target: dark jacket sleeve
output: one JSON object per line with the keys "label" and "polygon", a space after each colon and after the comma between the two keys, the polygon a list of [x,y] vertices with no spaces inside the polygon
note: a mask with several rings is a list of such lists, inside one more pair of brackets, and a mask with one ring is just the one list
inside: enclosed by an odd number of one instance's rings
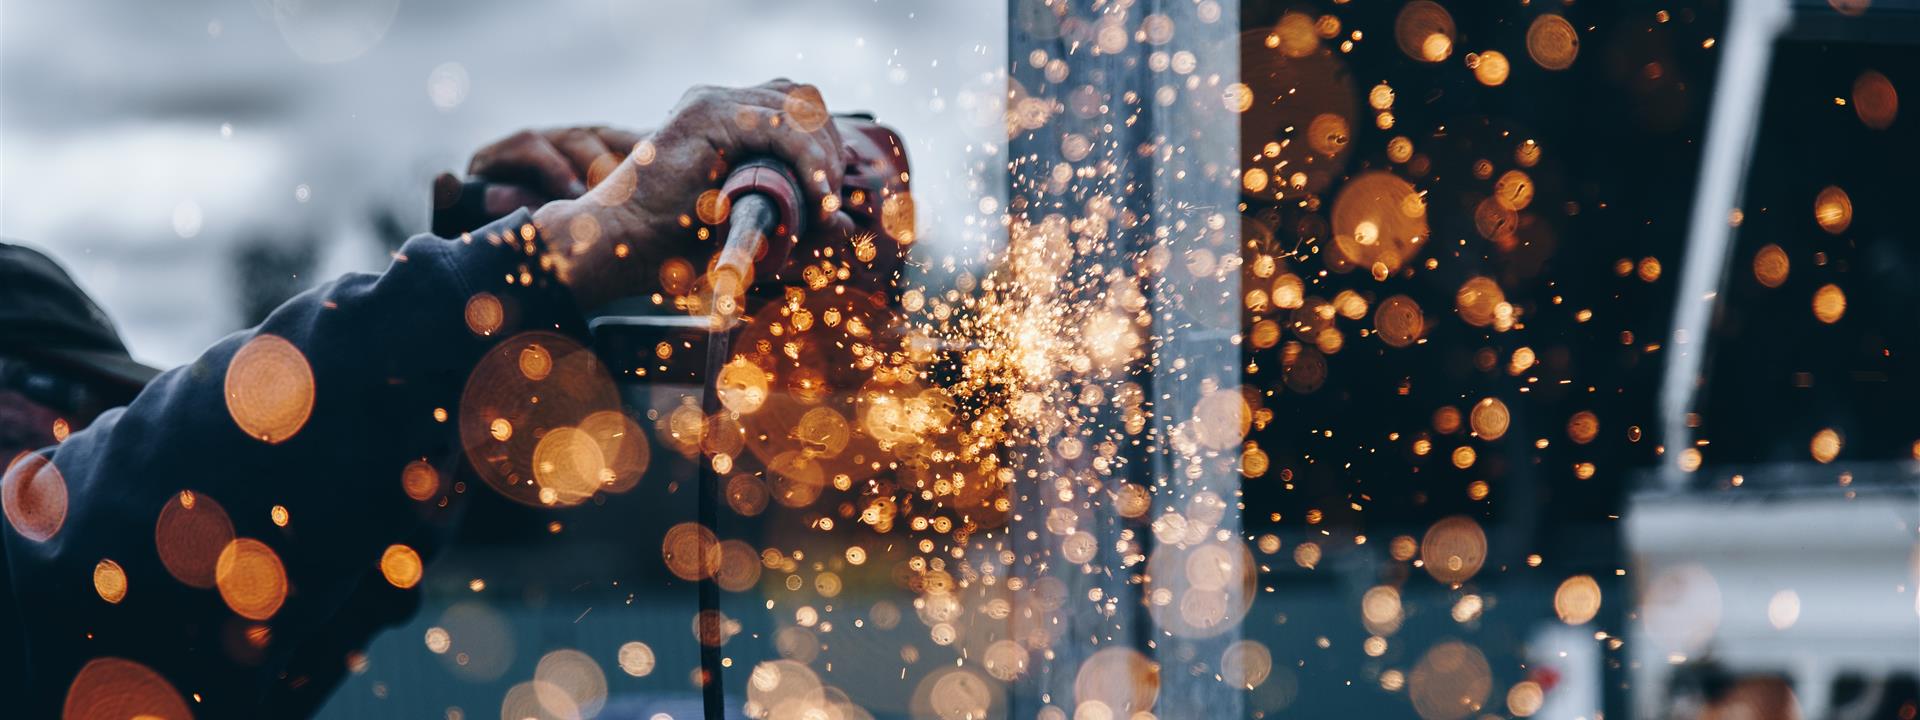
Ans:
{"label": "dark jacket sleeve", "polygon": [[[419,592],[387,585],[379,569],[383,553],[398,543],[430,557],[437,523],[446,513],[460,453],[457,405],[468,374],[489,346],[520,331],[546,330],[584,337],[584,326],[569,294],[540,269],[529,214],[521,210],[458,240],[423,236],[408,241],[381,275],[350,275],[289,300],[258,327],[226,337],[190,365],[162,374],[126,408],[111,411],[47,452],[51,469],[6,483],[39,491],[10,497],[4,547],[12,602],[21,648],[0,648],[25,667],[6,674],[8,704],[26,701],[26,717],[57,716],[83,666],[103,656],[129,660],[157,672],[200,718],[273,716],[323,697],[345,663],[338,649],[360,647],[380,625],[404,619]],[[156,533],[162,509],[185,493],[217,502],[230,520],[234,537],[256,540],[277,556],[286,578],[285,601],[266,618],[241,617],[217,588],[193,587],[170,572],[160,554],[194,549],[170,546]],[[284,393],[260,399],[228,379],[237,352],[267,334],[287,341],[312,372],[310,415],[287,436],[298,408],[286,408]],[[423,460],[437,468],[440,482],[425,500],[411,498],[401,481],[408,464]],[[117,604],[104,600],[94,578],[105,560],[124,572],[124,595]],[[266,403],[252,436],[229,409]],[[49,522],[54,484],[64,485],[65,508],[57,523]],[[271,595],[270,585],[236,590]]]}

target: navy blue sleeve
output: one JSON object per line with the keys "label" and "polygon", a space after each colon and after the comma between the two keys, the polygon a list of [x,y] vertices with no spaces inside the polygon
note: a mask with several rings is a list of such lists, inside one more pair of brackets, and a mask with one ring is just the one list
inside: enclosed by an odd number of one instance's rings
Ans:
{"label": "navy blue sleeve", "polygon": [[[261,717],[317,702],[345,668],[338,649],[361,647],[376,629],[410,614],[418,593],[385,581],[381,560],[396,544],[429,558],[447,512],[460,457],[458,402],[467,376],[487,348],[519,331],[544,330],[585,337],[581,315],[568,292],[541,269],[530,214],[521,210],[458,240],[421,235],[406,243],[382,275],[350,275],[289,300],[258,327],[223,338],[190,365],[162,374],[128,406],[108,413],[43,454],[50,463],[16,462],[6,481],[5,557],[11,594],[22,648],[0,650],[25,667],[7,675],[9,705],[24,701],[30,717],[55,716],[64,702],[87,702],[88,672],[124,672],[126,660],[153,671],[200,717]],[[215,508],[225,514],[236,542],[225,542]],[[285,585],[275,588],[276,561]]]}

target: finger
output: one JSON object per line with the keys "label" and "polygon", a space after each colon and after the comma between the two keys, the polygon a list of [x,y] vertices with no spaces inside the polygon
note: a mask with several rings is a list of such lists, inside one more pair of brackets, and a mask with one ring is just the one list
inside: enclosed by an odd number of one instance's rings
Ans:
{"label": "finger", "polygon": [[828,171],[836,188],[840,187],[844,181],[845,170],[844,153],[844,142],[821,94],[817,87],[805,84],[796,84],[786,90],[786,111],[790,118],[797,114],[810,115],[817,113],[817,117],[808,117],[808,124],[813,125],[813,131],[823,136],[822,141],[829,151],[830,161]]}
{"label": "finger", "polygon": [[840,144],[840,135],[826,104],[818,89],[812,85],[798,84],[782,79],[777,79],[759,86],[740,90],[762,105],[781,110],[804,131],[825,133],[836,145]]}
{"label": "finger", "polygon": [[554,197],[575,198],[584,186],[568,159],[548,138],[536,133],[524,131],[477,154],[469,170],[470,175],[498,181],[528,183]]}
{"label": "finger", "polygon": [[585,183],[575,188],[578,192],[567,197],[575,197],[584,192],[588,186],[595,185],[618,164],[619,158],[597,133],[583,128],[574,128],[557,132],[553,135],[554,145],[567,159],[577,177],[582,178]]}
{"label": "finger", "polygon": [[851,215],[844,211],[840,211],[835,213],[821,224],[821,236],[829,239],[835,243],[836,247],[848,244],[846,240],[860,231],[858,225]]}
{"label": "finger", "polygon": [[652,134],[650,130],[642,130],[636,131],[602,126],[598,126],[590,129],[596,134],[606,146],[618,152],[629,152],[640,142]]}
{"label": "finger", "polygon": [[[811,172],[802,177],[803,181],[825,180],[831,187],[838,189],[844,182],[845,164],[842,160],[843,144],[837,129],[818,98],[817,91],[779,92],[763,86],[742,90],[744,94],[762,106],[780,110],[784,119],[782,123],[810,133],[833,160],[823,164],[824,177],[814,178]],[[801,168],[795,166],[796,174]],[[806,88],[811,86],[795,86]]]}
{"label": "finger", "polygon": [[[832,144],[832,137],[822,132],[809,132],[800,127],[785,110],[786,95],[763,88],[743,88],[724,92],[724,102],[736,103],[731,112],[735,132],[739,135],[753,134],[763,136],[796,136],[803,141],[815,144],[823,154],[838,151]],[[839,174],[832,172],[831,163],[804,164],[796,159],[783,158],[804,186],[811,192],[816,184],[837,189],[841,179]],[[770,152],[770,146],[763,142],[757,145],[761,152]],[[814,171],[826,171],[819,175]]]}
{"label": "finger", "polygon": [[822,134],[805,132],[779,119],[785,117],[777,111],[763,107],[740,106],[738,117],[754,119],[750,122],[737,122],[729,129],[741,155],[761,153],[770,154],[794,170],[816,218],[822,217],[827,210],[837,210],[839,206],[825,204],[826,197],[838,197],[837,175],[831,170],[838,152]]}
{"label": "finger", "polygon": [[752,89],[777,93],[783,96],[788,96],[803,87],[810,87],[783,77],[773,79],[759,85],[755,85]]}
{"label": "finger", "polygon": [[849,157],[848,147],[841,133],[837,123],[830,119],[824,126],[824,130],[830,137],[836,160],[833,167],[840,177],[841,182],[844,183]]}

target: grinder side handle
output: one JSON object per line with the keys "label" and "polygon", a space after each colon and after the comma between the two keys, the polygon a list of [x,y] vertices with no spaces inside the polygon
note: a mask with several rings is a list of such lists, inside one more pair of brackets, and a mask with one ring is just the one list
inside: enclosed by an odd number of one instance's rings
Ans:
{"label": "grinder side handle", "polygon": [[793,246],[806,231],[799,184],[792,171],[782,163],[769,158],[756,158],[744,162],[730,173],[720,191],[731,204],[727,240],[715,260],[715,271],[729,267],[741,275],[746,284],[777,278],[786,263]]}

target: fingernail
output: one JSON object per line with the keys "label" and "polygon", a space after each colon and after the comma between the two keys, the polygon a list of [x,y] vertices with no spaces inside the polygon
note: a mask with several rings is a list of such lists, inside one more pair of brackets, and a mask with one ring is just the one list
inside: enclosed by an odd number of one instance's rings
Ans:
{"label": "fingernail", "polygon": [[578,197],[586,193],[588,189],[584,183],[576,179],[571,182],[569,186],[569,191],[573,197]]}

